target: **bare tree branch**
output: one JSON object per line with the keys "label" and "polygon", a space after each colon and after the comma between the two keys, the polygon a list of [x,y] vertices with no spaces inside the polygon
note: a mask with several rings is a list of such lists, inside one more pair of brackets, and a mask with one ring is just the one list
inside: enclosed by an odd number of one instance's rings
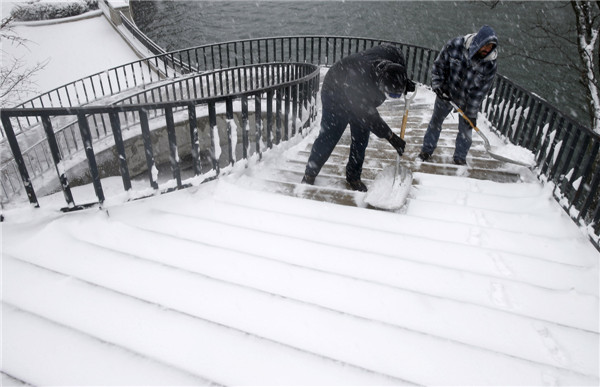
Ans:
{"label": "bare tree branch", "polygon": [[[0,102],[1,106],[5,106],[16,103],[28,94],[36,91],[36,85],[33,79],[33,75],[44,68],[47,65],[48,61],[43,62],[29,67],[19,58],[11,57],[6,51],[2,50],[1,52],[3,59],[0,68]],[[12,22],[14,18],[10,16],[0,21],[0,43],[4,47],[8,44],[20,46],[27,48],[28,40],[17,35],[13,28]]]}

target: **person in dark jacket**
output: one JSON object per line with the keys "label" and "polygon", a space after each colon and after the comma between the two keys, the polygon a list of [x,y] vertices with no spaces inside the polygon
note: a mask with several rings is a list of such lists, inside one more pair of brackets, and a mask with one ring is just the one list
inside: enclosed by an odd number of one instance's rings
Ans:
{"label": "person in dark jacket", "polygon": [[[448,101],[452,101],[461,108],[470,120],[476,125],[477,114],[495,76],[497,68],[497,54],[498,39],[494,31],[490,26],[484,25],[478,32],[464,36],[457,37],[447,42],[434,62],[432,69],[432,88],[437,96],[435,101],[434,110],[425,135],[419,158],[424,161],[429,159],[437,146],[443,122],[452,109]],[[466,158],[472,142],[472,129],[466,120],[460,116],[453,158],[455,164],[466,165]]]}
{"label": "person in dark jacket", "polygon": [[315,179],[349,124],[351,132],[351,142],[349,158],[346,168],[346,179],[351,189],[366,192],[368,187],[361,181],[362,166],[371,131],[380,138],[386,138],[401,156],[406,143],[394,133],[376,110],[386,100],[386,94],[398,98],[406,92],[415,91],[415,85],[407,76],[404,56],[400,50],[390,45],[380,45],[346,57],[335,63],[329,70],[324,79],[321,92],[322,110],[321,129],[313,145],[301,183],[314,184]]}

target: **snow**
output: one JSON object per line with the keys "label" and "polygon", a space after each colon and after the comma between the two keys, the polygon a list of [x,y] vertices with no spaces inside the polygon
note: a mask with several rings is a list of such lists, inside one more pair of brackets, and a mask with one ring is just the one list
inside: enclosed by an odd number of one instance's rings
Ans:
{"label": "snow", "polygon": [[[18,103],[58,87],[89,75],[139,59],[128,45],[118,34],[101,14],[96,12],[96,17],[83,20],[77,19],[71,22],[55,24],[48,24],[44,22],[15,23],[14,31],[19,36],[30,41],[24,46],[18,46],[10,44],[2,44],[3,58],[11,57],[20,58],[31,66],[49,60],[43,71],[33,76],[33,81],[37,86],[38,92],[29,94],[20,101],[14,101],[14,106]],[[15,2],[2,1],[2,15],[8,15]],[[106,45],[109,40],[111,45]]]}
{"label": "snow", "polygon": [[[367,210],[363,194],[356,194],[357,207],[303,199],[310,187],[298,186],[294,197],[269,192],[261,175],[272,173],[307,147],[319,130],[316,124],[304,138],[299,136],[268,151],[224,169],[225,175],[213,181],[163,195],[128,202],[129,198],[155,193],[136,180],[131,192],[123,192],[120,177],[101,180],[107,200],[103,206],[66,214],[56,210],[65,204],[61,193],[40,198],[41,208],[17,206],[3,210],[2,234],[2,385],[19,384],[19,380],[36,385],[394,385],[599,385],[599,276],[598,253],[552,197],[551,188],[534,181],[504,183],[415,172],[413,185],[402,212]],[[108,39],[99,46],[119,51],[120,39],[102,18],[26,30],[54,60],[73,50],[61,51],[55,35],[68,28],[87,31],[85,39]],[[59,84],[73,80],[73,68],[46,68],[39,81]],[[481,129],[502,153],[521,158],[522,150],[504,143],[483,124]],[[98,46],[84,45],[80,56],[95,63],[77,66],[86,75],[94,71]],[[72,187],[77,202],[94,201],[92,186]]]}
{"label": "snow", "polygon": [[376,208],[390,210],[395,210],[399,209],[403,206],[412,186],[412,174],[405,169],[400,169],[391,165],[384,168],[380,174],[374,180],[365,197],[365,202]]}

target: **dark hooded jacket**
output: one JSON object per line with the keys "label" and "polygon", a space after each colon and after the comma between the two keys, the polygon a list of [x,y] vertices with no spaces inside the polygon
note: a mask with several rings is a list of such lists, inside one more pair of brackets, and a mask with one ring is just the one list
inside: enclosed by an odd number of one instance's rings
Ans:
{"label": "dark hooded jacket", "polygon": [[339,112],[348,116],[352,119],[362,120],[365,124],[375,135],[381,138],[389,138],[392,132],[390,128],[380,116],[376,108],[385,101],[386,95],[379,87],[382,69],[391,63],[401,72],[401,81],[396,90],[389,91],[399,94],[403,94],[406,83],[405,59],[400,50],[390,45],[380,45],[346,57],[335,63],[328,71],[324,79],[321,92],[323,109]]}
{"label": "dark hooded jacket", "polygon": [[[451,40],[446,44],[435,60],[432,70],[432,89],[439,88],[453,100],[458,106],[462,108],[466,115],[472,119],[476,118],[482,102],[490,87],[497,71],[497,51],[498,39],[493,29],[488,26],[483,26],[478,33],[459,37]],[[497,46],[485,58],[479,58],[477,52],[488,43],[493,43]]]}

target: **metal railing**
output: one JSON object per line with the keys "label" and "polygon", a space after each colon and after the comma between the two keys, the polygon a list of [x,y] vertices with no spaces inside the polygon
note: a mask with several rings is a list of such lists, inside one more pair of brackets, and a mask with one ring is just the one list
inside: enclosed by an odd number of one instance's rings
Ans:
{"label": "metal railing", "polygon": [[[233,104],[238,101],[241,107],[239,121],[241,125],[241,157],[246,158],[253,153],[261,154],[266,139],[266,147],[287,139],[310,125],[316,117],[316,101],[319,84],[319,67],[310,64],[298,63],[274,63],[261,65],[246,66],[215,71],[180,80],[137,94],[110,106],[87,106],[68,108],[34,108],[4,109],[0,114],[27,196],[32,204],[40,206],[29,174],[30,168],[23,157],[11,121],[17,117],[35,117],[41,121],[46,137],[44,143],[48,147],[51,157],[49,161],[55,169],[69,209],[77,209],[83,207],[75,203],[64,166],[64,157],[52,124],[55,117],[76,117],[80,146],[86,157],[94,189],[99,203],[105,200],[101,182],[101,174],[93,144],[103,133],[112,135],[124,188],[127,192],[132,187],[122,124],[125,118],[135,121],[139,129],[138,135],[143,138],[147,172],[151,187],[158,191],[155,157],[150,127],[152,117],[164,116],[169,152],[170,168],[178,189],[183,187],[179,154],[182,139],[177,139],[174,115],[177,110],[184,110],[187,116],[186,125],[195,175],[203,174],[201,154],[209,154],[211,169],[217,177],[223,165],[233,165],[237,160],[236,150],[238,133],[234,120]],[[208,110],[209,130],[199,129],[197,111],[200,107]],[[225,107],[226,127],[217,126],[217,107],[221,104]],[[226,152],[221,152],[220,132],[226,135]],[[167,95],[168,99],[158,100],[154,97],[160,94],[161,90],[176,93]],[[199,141],[203,131],[210,141]],[[250,111],[254,116],[254,125],[250,125]],[[100,122],[110,124],[110,129],[99,125]],[[219,84],[218,79],[228,80]],[[261,112],[266,104],[266,113]]]}
{"label": "metal railing", "polygon": [[[136,88],[140,89],[165,79],[172,79],[191,73],[203,72],[232,67],[274,62],[299,62],[327,66],[348,55],[382,43],[392,44],[402,48],[409,62],[409,74],[426,84],[429,80],[429,68],[437,52],[424,48],[390,41],[362,38],[326,36],[314,36],[306,37],[290,36],[286,37],[265,38],[210,44],[167,53],[125,64],[74,81],[19,104],[14,108],[74,107],[100,101]],[[15,128],[17,134],[27,131],[40,122],[28,117],[16,121]],[[4,129],[0,135],[5,138]]]}
{"label": "metal railing", "polygon": [[[274,62],[293,62],[329,66],[346,56],[383,43],[391,44],[401,49],[407,61],[408,74],[411,79],[424,84],[429,84],[431,66],[438,52],[427,48],[390,41],[356,37],[328,36],[286,36],[244,40],[211,44],[172,52],[120,66],[72,83],[23,104],[18,109],[42,107],[59,101],[59,105],[73,106],[74,101],[80,104],[101,102],[119,93],[130,92],[133,98],[148,98],[151,94],[145,93],[145,89],[157,90],[156,83],[170,79],[193,79],[189,75],[220,69]],[[517,85],[502,75],[498,75],[483,106],[483,113],[500,133],[512,142],[532,150],[536,154],[538,176],[543,181],[554,184],[554,196],[571,217],[580,225],[586,229],[597,247],[600,231],[600,201],[598,189],[600,182],[600,155],[598,151],[600,140],[598,134],[579,124],[539,97]],[[17,125],[21,133],[27,130],[19,121]]]}
{"label": "metal railing", "polygon": [[541,98],[519,86],[504,76],[498,75],[483,107],[483,112],[497,132],[514,144],[519,145],[532,151],[535,155],[537,176],[541,181],[553,184],[553,195],[569,216],[581,226],[587,228],[595,245],[599,248],[600,222],[600,194],[599,190],[600,180],[600,135],[576,122]]}

